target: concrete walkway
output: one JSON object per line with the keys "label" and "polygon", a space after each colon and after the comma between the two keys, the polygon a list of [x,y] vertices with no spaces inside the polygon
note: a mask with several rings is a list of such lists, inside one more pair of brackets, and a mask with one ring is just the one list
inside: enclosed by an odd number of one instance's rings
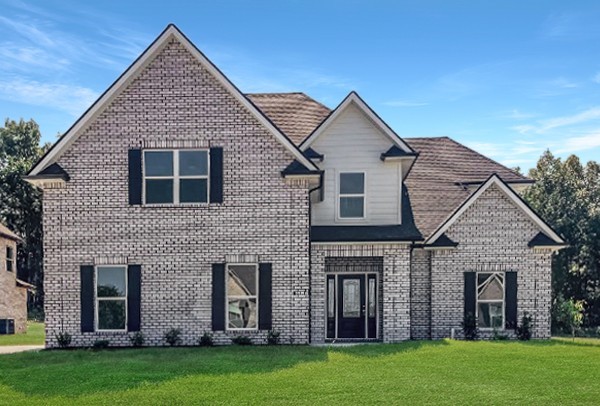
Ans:
{"label": "concrete walkway", "polygon": [[15,346],[0,346],[0,355],[5,354],[10,354],[23,352],[28,351],[38,351],[45,348],[44,347],[43,345],[17,345]]}

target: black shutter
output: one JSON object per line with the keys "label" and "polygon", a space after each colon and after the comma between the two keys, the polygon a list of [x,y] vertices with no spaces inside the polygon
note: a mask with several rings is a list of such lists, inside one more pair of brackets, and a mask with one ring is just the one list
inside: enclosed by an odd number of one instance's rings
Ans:
{"label": "black shutter", "polygon": [[214,148],[210,148],[210,203],[223,203],[223,149],[220,147],[216,147]]}
{"label": "black shutter", "polygon": [[505,275],[505,327],[508,329],[512,329],[516,328],[517,324],[517,272],[506,272]]}
{"label": "black shutter", "polygon": [[127,325],[128,331],[140,331],[141,319],[141,265],[128,265],[128,290],[127,297],[128,319]]}
{"label": "black shutter", "polygon": [[258,303],[259,309],[259,330],[272,330],[272,265],[269,263],[261,263],[259,266],[259,299]]}
{"label": "black shutter", "polygon": [[470,314],[475,318],[476,310],[476,272],[465,272],[464,275],[464,315],[466,316]]}
{"label": "black shutter", "polygon": [[95,312],[94,309],[95,296],[94,275],[94,267],[90,265],[82,265],[80,268],[80,278],[81,282],[80,293],[81,321],[81,332],[94,332],[94,327]]}
{"label": "black shutter", "polygon": [[142,151],[139,149],[131,149],[128,151],[129,187],[129,205],[142,205]]}
{"label": "black shutter", "polygon": [[225,264],[212,264],[212,327],[213,331],[220,331],[225,330],[225,310],[226,306],[225,299]]}

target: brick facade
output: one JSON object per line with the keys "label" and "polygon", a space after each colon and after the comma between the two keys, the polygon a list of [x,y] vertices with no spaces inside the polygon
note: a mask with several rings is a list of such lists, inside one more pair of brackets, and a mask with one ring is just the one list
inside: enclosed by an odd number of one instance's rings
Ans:
{"label": "brick facade", "polygon": [[[211,330],[211,264],[226,262],[226,256],[239,254],[254,255],[273,266],[273,328],[281,332],[282,342],[308,343],[308,285],[309,247],[308,184],[286,184],[280,173],[293,159],[292,154],[219,84],[181,44],[173,40],[91,124],[59,160],[59,164],[72,176],[65,188],[47,189],[44,193],[46,323],[48,347],[56,346],[55,334],[67,330],[73,337],[73,346],[88,346],[99,338],[109,339],[112,345],[130,345],[127,333],[80,333],[80,264],[140,264],[142,268],[141,330],[149,345],[164,345],[163,335],[170,328],[181,328],[184,345],[194,345],[203,332]],[[222,147],[224,151],[224,200],[222,204],[201,204],[183,207],[145,207],[128,205],[127,152],[130,148],[176,148],[189,147]],[[229,343],[227,336],[240,334],[218,332],[214,334],[217,342]],[[265,340],[266,330],[249,334],[258,342]]]}
{"label": "brick facade", "polygon": [[[23,287],[18,287],[16,281],[16,259],[17,245],[15,241],[0,236],[0,319],[13,319],[15,324],[15,333],[25,332],[27,328],[27,289]],[[15,258],[12,272],[8,272],[6,268],[6,260],[7,246],[12,248]]]}

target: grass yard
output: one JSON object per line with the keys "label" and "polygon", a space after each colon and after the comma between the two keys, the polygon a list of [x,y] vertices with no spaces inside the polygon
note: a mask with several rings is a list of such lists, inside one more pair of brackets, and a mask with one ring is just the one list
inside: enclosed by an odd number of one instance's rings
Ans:
{"label": "grass yard", "polygon": [[[17,334],[11,335],[0,335],[0,346],[25,345],[44,345],[45,337],[44,324],[37,322],[28,322],[28,328],[26,333]],[[0,398],[0,402],[2,401]]]}
{"label": "grass yard", "polygon": [[600,340],[586,339],[573,342],[562,340],[527,342],[466,342],[458,341],[414,342],[392,345],[366,345],[350,347],[319,348],[306,346],[187,348],[159,348],[93,351],[87,350],[65,351],[47,351],[0,356],[0,404],[134,404],[231,403],[258,404],[267,403],[290,404],[424,404],[597,404],[600,400]]}

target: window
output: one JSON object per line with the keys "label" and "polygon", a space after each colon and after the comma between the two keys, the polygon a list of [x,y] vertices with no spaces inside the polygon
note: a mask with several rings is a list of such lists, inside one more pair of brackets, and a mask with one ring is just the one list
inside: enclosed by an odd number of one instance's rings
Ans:
{"label": "window", "polygon": [[144,154],[144,195],[146,204],[175,204],[198,203],[207,203],[209,194],[209,159],[207,150],[146,150]]}
{"label": "window", "polygon": [[504,322],[505,274],[503,273],[477,273],[477,312],[478,326],[481,328],[504,328]]}
{"label": "window", "polygon": [[101,331],[125,331],[127,324],[127,267],[123,266],[98,266],[96,274],[96,330]]}
{"label": "window", "polygon": [[7,246],[6,249],[6,270],[9,272],[14,272],[14,264],[15,260],[14,255],[14,251],[12,247]]}
{"label": "window", "polygon": [[357,172],[355,173],[340,173],[339,190],[339,218],[364,218],[365,194],[365,173],[361,172]]}
{"label": "window", "polygon": [[251,265],[246,264],[242,265],[227,265],[227,330],[254,330],[258,328],[258,266],[254,264]]}

